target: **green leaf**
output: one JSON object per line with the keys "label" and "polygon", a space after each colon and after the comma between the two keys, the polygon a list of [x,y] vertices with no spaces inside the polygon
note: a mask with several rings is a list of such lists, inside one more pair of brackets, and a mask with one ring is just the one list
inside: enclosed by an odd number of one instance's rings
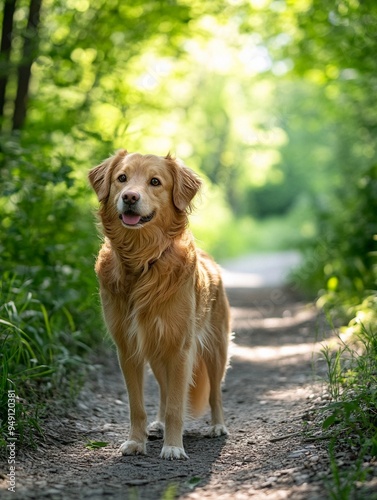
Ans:
{"label": "green leaf", "polygon": [[87,448],[93,450],[100,448],[105,447],[109,444],[108,442],[96,441],[90,441],[85,445],[86,447]]}
{"label": "green leaf", "polygon": [[202,478],[195,476],[193,476],[193,477],[186,481],[185,485],[189,487],[190,489],[194,489],[202,480]]}
{"label": "green leaf", "polygon": [[333,414],[326,418],[322,425],[322,428],[325,430],[329,428],[331,426],[336,422],[337,414],[337,412],[334,412]]}

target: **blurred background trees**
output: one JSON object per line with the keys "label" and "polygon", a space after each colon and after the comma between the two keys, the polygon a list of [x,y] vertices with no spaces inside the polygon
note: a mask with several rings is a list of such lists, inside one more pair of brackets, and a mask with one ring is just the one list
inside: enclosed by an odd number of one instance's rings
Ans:
{"label": "blurred background trees", "polygon": [[[375,311],[375,275],[377,182],[376,162],[377,88],[377,4],[371,0],[296,0],[138,1],[127,3],[120,0],[3,0],[0,60],[0,163],[1,189],[0,196],[2,297],[0,315],[7,324],[1,334],[3,378],[16,382],[27,371],[43,365],[62,376],[55,366],[68,363],[103,334],[98,331],[98,313],[93,262],[99,244],[94,225],[95,197],[87,185],[87,171],[119,147],[147,153],[175,153],[204,178],[206,187],[191,225],[200,245],[220,259],[257,251],[301,248],[308,259],[296,277],[314,296],[320,290],[327,303],[340,303],[354,315],[365,298]],[[32,350],[15,364],[3,360],[15,359],[22,343],[35,342],[42,354]],[[38,328],[25,319],[41,320]]]}

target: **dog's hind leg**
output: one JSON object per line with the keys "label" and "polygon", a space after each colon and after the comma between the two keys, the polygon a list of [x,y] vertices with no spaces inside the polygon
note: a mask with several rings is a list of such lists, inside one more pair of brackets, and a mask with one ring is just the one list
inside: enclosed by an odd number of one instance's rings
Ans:
{"label": "dog's hind leg", "polygon": [[210,395],[209,399],[211,410],[211,420],[212,426],[208,436],[215,437],[229,434],[225,424],[222,403],[221,386],[222,374],[217,371],[216,368],[215,363],[208,365],[207,364],[207,368],[209,373],[210,385]]}
{"label": "dog's hind leg", "polygon": [[207,336],[208,347],[203,352],[203,356],[205,361],[210,382],[210,393],[209,400],[211,409],[212,425],[208,436],[216,437],[229,434],[225,425],[222,402],[221,384],[227,369],[228,361],[228,348],[230,337],[230,326],[229,305],[222,285],[220,285],[217,291],[216,300],[212,300],[211,322],[211,326]]}
{"label": "dog's hind leg", "polygon": [[210,391],[209,400],[211,411],[211,422],[212,426],[208,436],[215,437],[228,434],[228,431],[225,425],[222,402],[221,384],[226,370],[228,360],[227,351],[228,342],[227,339],[227,334],[223,335],[219,332],[215,332],[219,334],[212,337],[216,339],[216,349],[212,349],[204,353],[204,357],[210,383]]}

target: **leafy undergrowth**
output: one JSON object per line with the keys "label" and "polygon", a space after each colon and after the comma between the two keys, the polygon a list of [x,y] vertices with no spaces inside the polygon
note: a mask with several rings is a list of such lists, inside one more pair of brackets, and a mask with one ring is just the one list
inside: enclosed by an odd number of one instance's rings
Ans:
{"label": "leafy undergrowth", "polygon": [[47,306],[38,299],[30,281],[23,281],[16,277],[4,276],[0,290],[0,423],[0,453],[6,453],[6,447],[14,438],[19,446],[34,446],[36,437],[42,434],[41,419],[49,401],[56,399],[72,399],[79,389],[80,372],[84,367],[83,353],[88,349],[81,339],[82,335],[77,329],[72,316],[66,307],[53,302]]}
{"label": "leafy undergrowth", "polygon": [[347,328],[342,328],[338,338],[339,342],[336,348],[326,346],[322,351],[327,367],[327,380],[330,403],[321,408],[314,425],[321,426],[321,436],[329,439],[329,452],[331,475],[328,484],[329,497],[338,500],[347,500],[353,498],[377,498],[377,493],[370,492],[369,480],[376,475],[377,453],[377,331],[376,327],[377,313],[377,295],[371,295],[358,309]]}

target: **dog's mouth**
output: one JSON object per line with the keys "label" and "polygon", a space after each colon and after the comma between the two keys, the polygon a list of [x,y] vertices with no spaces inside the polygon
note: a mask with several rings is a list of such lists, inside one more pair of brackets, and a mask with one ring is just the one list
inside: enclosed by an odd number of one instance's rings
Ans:
{"label": "dog's mouth", "polygon": [[152,220],[155,215],[155,211],[150,214],[146,216],[142,216],[132,211],[126,211],[119,215],[119,217],[124,225],[126,226],[133,227],[137,226],[142,225]]}

